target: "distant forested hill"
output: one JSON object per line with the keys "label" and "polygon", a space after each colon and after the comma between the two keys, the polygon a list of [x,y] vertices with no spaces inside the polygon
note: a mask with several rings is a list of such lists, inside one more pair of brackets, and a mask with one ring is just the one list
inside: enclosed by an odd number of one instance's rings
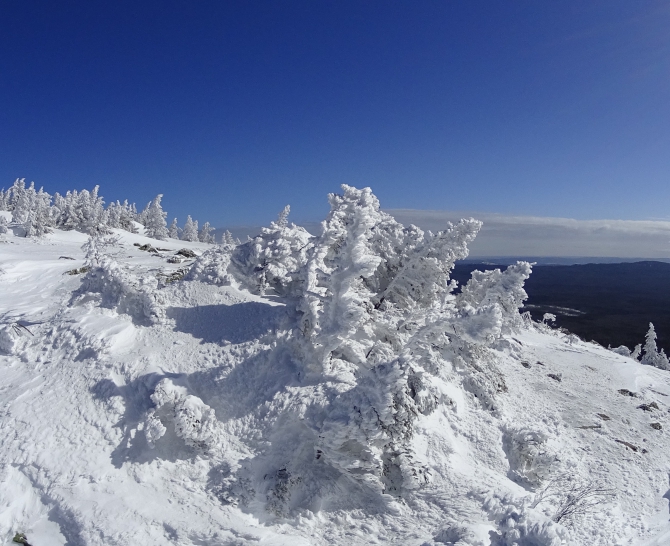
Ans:
{"label": "distant forested hill", "polygon": [[[637,343],[642,343],[650,321],[654,323],[658,337],[658,346],[670,351],[670,264],[652,261],[630,263],[570,265],[536,265],[525,286],[529,297],[526,307],[537,321],[547,312],[556,314],[556,325],[564,327],[586,340],[594,340],[603,345],[617,346],[623,344],[632,349]],[[457,264],[452,277],[461,284],[467,282],[473,269],[485,270],[503,266],[473,263]]]}

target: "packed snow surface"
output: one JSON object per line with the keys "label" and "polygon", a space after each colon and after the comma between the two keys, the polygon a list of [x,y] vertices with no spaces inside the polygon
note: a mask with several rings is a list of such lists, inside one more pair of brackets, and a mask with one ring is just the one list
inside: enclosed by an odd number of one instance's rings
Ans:
{"label": "packed snow surface", "polygon": [[[456,300],[447,288],[440,306],[420,301],[403,271],[431,268],[431,250],[408,230],[402,237],[417,249],[415,257],[383,272],[384,259],[360,250],[384,247],[369,234],[391,220],[359,213],[371,196],[347,192],[358,205],[332,198],[333,213],[323,228],[327,236],[353,248],[345,264],[324,251],[300,258],[309,237],[283,219],[244,251],[174,240],[159,241],[115,229],[118,240],[106,245],[79,232],[56,230],[40,238],[25,238],[9,230],[0,245],[0,536],[8,545],[16,532],[25,533],[33,546],[79,545],[311,545],[315,544],[488,545],[670,545],[668,502],[670,495],[670,373],[525,319],[496,290],[516,291],[531,269],[525,266],[476,279]],[[453,260],[478,226],[465,223],[450,235]],[[267,253],[280,257],[259,277],[252,258]],[[167,262],[182,247],[195,251],[198,261]],[[298,282],[311,286],[295,304]],[[134,244],[160,247],[159,252],[142,251]],[[365,290],[372,302],[356,308]],[[288,245],[276,234],[293,232]],[[435,290],[422,281],[422,294]],[[305,276],[291,275],[302,264]],[[337,225],[340,212],[349,219]]]}

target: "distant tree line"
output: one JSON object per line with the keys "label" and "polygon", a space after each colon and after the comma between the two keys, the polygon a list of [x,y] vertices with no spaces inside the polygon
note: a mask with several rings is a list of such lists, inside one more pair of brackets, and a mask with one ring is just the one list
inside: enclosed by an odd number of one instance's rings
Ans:
{"label": "distant tree line", "polygon": [[[199,230],[198,221],[188,216],[184,227],[179,227],[175,218],[169,227],[166,222],[167,214],[161,207],[162,194],[158,195],[139,213],[134,203],[116,201],[105,206],[105,201],[99,194],[99,186],[95,186],[93,190],[69,191],[64,195],[56,193],[52,196],[42,189],[36,190],[33,182],[27,187],[24,179],[17,179],[9,189],[0,191],[0,211],[10,211],[12,215],[10,225],[23,227],[26,237],[39,237],[55,228],[66,230],[75,230],[92,235],[103,235],[111,232],[112,228],[122,229],[132,233],[138,233],[137,223],[144,226],[144,236],[160,240],[170,238],[208,243],[215,242],[212,226],[207,221]],[[0,232],[6,231],[8,227],[5,217],[0,217]]]}

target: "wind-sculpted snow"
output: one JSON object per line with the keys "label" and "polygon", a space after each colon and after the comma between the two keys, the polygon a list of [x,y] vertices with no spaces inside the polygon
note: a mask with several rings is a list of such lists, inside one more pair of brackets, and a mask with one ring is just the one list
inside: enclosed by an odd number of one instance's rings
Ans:
{"label": "wind-sculpted snow", "polygon": [[[329,196],[331,210],[316,238],[288,221],[288,207],[268,229],[246,243],[163,242],[167,249],[147,253],[148,238],[118,230],[109,238],[56,229],[39,241],[8,233],[0,248],[0,481],[0,533],[5,540],[22,531],[33,546],[133,544],[226,545],[396,544],[486,546],[664,544],[670,533],[667,518],[670,381],[669,373],[520,316],[530,264],[518,263],[504,271],[476,272],[459,293],[449,275],[455,261],[464,257],[481,224],[467,219],[434,234],[400,224],[382,211],[372,191],[344,186],[342,194]],[[644,354],[655,354],[651,334]]]}

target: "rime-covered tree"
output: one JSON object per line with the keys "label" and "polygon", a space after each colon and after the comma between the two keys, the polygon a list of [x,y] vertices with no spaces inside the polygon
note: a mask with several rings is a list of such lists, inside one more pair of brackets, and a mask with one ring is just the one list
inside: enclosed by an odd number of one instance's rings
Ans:
{"label": "rime-covered tree", "polygon": [[286,205],[283,210],[279,213],[277,221],[275,222],[278,227],[280,228],[284,228],[288,226],[288,217],[290,213],[290,205]]}
{"label": "rime-covered tree", "polygon": [[[313,424],[317,449],[332,466],[351,478],[378,485],[386,493],[403,496],[403,492],[421,487],[430,477],[430,472],[413,451],[410,444],[417,415],[432,413],[440,400],[427,378],[439,374],[448,361],[454,369],[463,370],[468,389],[476,394],[480,403],[492,412],[496,407],[496,394],[506,389],[504,379],[487,347],[501,337],[505,313],[514,314],[523,299],[522,286],[530,265],[519,264],[474,297],[472,302],[458,309],[451,293],[455,285],[449,278],[456,260],[466,258],[469,244],[475,237],[482,223],[468,218],[433,235],[413,226],[404,227],[380,209],[379,203],[368,187],[360,190],[344,185],[342,195],[329,195],[331,210],[322,228],[322,234],[314,240],[298,286],[297,360],[302,361],[310,381],[319,378],[344,385],[329,416]],[[509,279],[513,294],[505,297],[495,288]],[[517,322],[510,319],[510,329]]]}
{"label": "rime-covered tree", "polygon": [[517,264],[511,265],[504,272],[498,269],[482,272],[477,270],[473,271],[470,279],[456,299],[457,307],[462,310],[470,308],[480,308],[495,304],[500,308],[504,333],[510,333],[513,329],[521,327],[521,318],[518,311],[523,306],[523,302],[527,299],[527,295],[523,287],[525,282],[531,274],[531,265],[526,262],[517,262]]}
{"label": "rime-covered tree", "polygon": [[174,218],[168,229],[168,236],[173,239],[179,239],[179,230],[177,220],[177,218]]}
{"label": "rime-covered tree", "polygon": [[25,179],[17,179],[12,188],[12,222],[16,224],[22,224],[28,220],[29,214],[33,203],[35,192],[33,182],[27,189],[25,186]]}
{"label": "rime-covered tree", "polygon": [[287,205],[279,215],[277,222],[271,222],[270,227],[262,228],[260,234],[246,242],[237,246],[230,232],[225,231],[222,246],[232,250],[231,264],[240,283],[254,293],[262,295],[269,291],[282,296],[288,296],[294,291],[296,283],[300,281],[300,270],[306,263],[312,237],[305,229],[294,224],[289,225],[287,218],[290,209]]}
{"label": "rime-covered tree", "polygon": [[205,223],[199,233],[198,238],[200,242],[207,243],[214,243],[214,237],[211,233],[215,230],[211,226],[209,222],[205,222]]}
{"label": "rime-covered tree", "polygon": [[659,353],[656,342],[657,337],[654,326],[651,322],[649,325],[649,329],[646,335],[646,340],[643,348],[644,352],[641,361],[644,364],[651,365],[663,369],[670,369],[670,363],[663,349]]}
{"label": "rime-covered tree", "polygon": [[197,220],[193,221],[190,215],[187,218],[185,225],[182,231],[181,238],[183,240],[193,242],[198,242],[198,224]]}
{"label": "rime-covered tree", "polygon": [[4,188],[3,187],[1,191],[0,189],[0,211],[8,211],[9,209],[9,192],[4,190]]}
{"label": "rime-covered tree", "polygon": [[240,242],[240,241],[235,239],[232,234],[229,230],[225,230],[222,236],[221,245],[235,246],[241,243]]}
{"label": "rime-covered tree", "polygon": [[149,237],[160,240],[165,240],[169,236],[166,221],[167,213],[163,211],[161,206],[162,194],[159,194],[151,201],[146,210],[144,216],[145,234]]}
{"label": "rime-covered tree", "polygon": [[135,204],[129,204],[127,200],[123,200],[125,201],[119,205],[119,228],[120,228],[132,233],[137,233],[138,230],[135,224],[137,213]]}
{"label": "rime-covered tree", "polygon": [[53,224],[53,219],[51,215],[51,197],[41,189],[31,197],[32,202],[30,210],[23,224],[26,236],[31,237],[39,237],[51,231]]}

